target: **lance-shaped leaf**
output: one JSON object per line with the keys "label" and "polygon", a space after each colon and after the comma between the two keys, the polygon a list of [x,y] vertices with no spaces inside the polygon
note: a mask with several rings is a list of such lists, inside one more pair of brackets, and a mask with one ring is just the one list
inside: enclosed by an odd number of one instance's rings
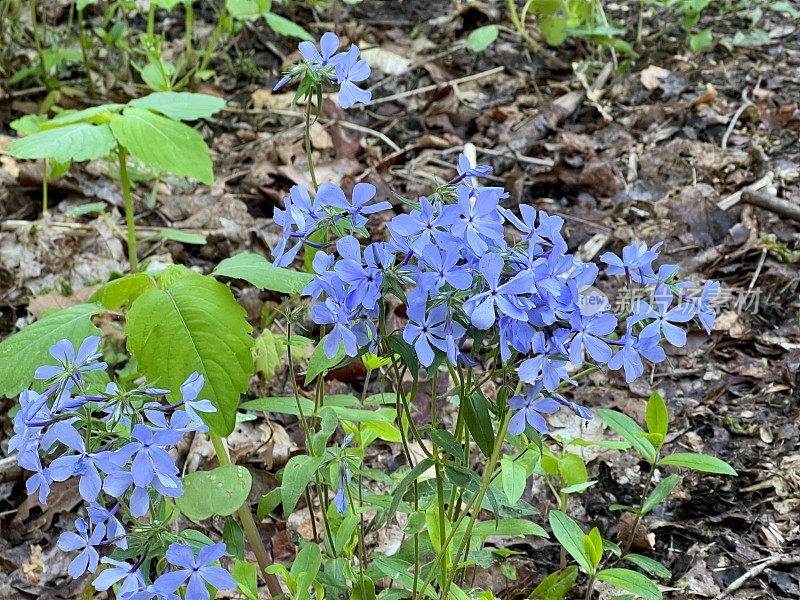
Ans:
{"label": "lance-shaped leaf", "polygon": [[43,130],[23,138],[17,139],[12,142],[9,149],[10,153],[17,158],[26,159],[49,158],[61,163],[66,163],[72,160],[77,161],[92,160],[109,153],[114,145],[114,138],[108,124],[94,125],[83,122],[79,122],[51,129]]}
{"label": "lance-shaped leaf", "polygon": [[208,117],[222,109],[226,102],[222,99],[211,95],[183,92],[159,92],[129,101],[129,105],[157,111],[172,119],[181,120],[193,120]]}
{"label": "lance-shaped leaf", "polygon": [[218,412],[204,414],[205,422],[219,435],[226,436],[233,430],[240,396],[247,388],[254,366],[251,350],[253,339],[250,335],[252,328],[247,322],[245,310],[236,302],[229,288],[211,277],[200,275],[184,267],[174,266],[167,269],[159,278],[159,287],[144,290],[132,304],[127,316],[127,346],[137,359],[140,372],[163,388],[174,390],[171,400],[180,401],[179,387],[192,372],[196,371],[204,377],[205,384],[200,397],[211,400]]}
{"label": "lance-shaped leaf", "polygon": [[213,183],[212,164],[208,154],[208,148],[200,134],[185,124],[136,106],[130,106],[124,110],[122,114],[115,114],[111,117],[110,126],[115,137],[134,156],[146,164],[159,170],[169,172],[179,176],[186,176],[207,184]]}

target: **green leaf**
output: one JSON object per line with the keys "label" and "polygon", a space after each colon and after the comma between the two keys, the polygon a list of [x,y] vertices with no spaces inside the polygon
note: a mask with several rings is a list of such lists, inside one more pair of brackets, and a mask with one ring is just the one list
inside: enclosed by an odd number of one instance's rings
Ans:
{"label": "green leaf", "polygon": [[627,554],[623,559],[633,563],[649,573],[664,579],[669,579],[672,575],[670,571],[659,562],[651,558],[641,555],[633,553],[634,554]]}
{"label": "green leaf", "polygon": [[175,8],[182,0],[150,0],[151,3],[167,10],[171,10]]}
{"label": "green leaf", "polygon": [[114,138],[108,124],[92,125],[88,123],[76,123],[65,126],[37,132],[26,137],[14,140],[9,147],[9,153],[19,159],[51,158],[59,162],[92,160],[108,154],[114,145]]}
{"label": "green leaf", "polygon": [[530,3],[530,10],[533,14],[542,15],[554,15],[561,7],[561,0],[532,0]]}
{"label": "green leaf", "polygon": [[463,460],[464,454],[464,450],[460,441],[451,433],[442,429],[436,429],[431,432],[431,439],[440,447],[457,459]]}
{"label": "green leaf", "polygon": [[662,600],[663,596],[658,588],[647,576],[632,570],[616,568],[599,571],[596,576],[599,579],[633,593],[647,600]]}
{"label": "green leaf", "polygon": [[258,518],[262,519],[269,515],[282,501],[281,494],[281,490],[279,487],[272,490],[261,498],[257,507],[257,514]]}
{"label": "green leaf", "polygon": [[314,37],[300,26],[281,16],[271,12],[267,12],[263,15],[269,27],[278,34],[286,36],[296,37],[306,41],[315,42]]}
{"label": "green leaf", "polygon": [[314,580],[319,572],[322,561],[321,551],[316,543],[307,543],[298,554],[293,563],[290,572],[292,578],[296,580],[298,593],[294,600],[303,600],[310,597],[310,590]]}
{"label": "green leaf", "polygon": [[646,423],[649,432],[659,434],[666,436],[668,432],[668,413],[666,405],[658,392],[653,392],[648,401],[646,409]]}
{"label": "green leaf", "polygon": [[551,510],[549,516],[549,521],[554,534],[557,539],[565,549],[588,574],[593,571],[590,560],[585,550],[583,540],[585,535],[581,529],[569,516],[558,510]]}
{"label": "green leaf", "polygon": [[128,105],[157,111],[173,120],[196,120],[202,118],[209,117],[220,110],[225,106],[225,100],[211,95],[183,92],[158,92],[130,101]]}
{"label": "green leaf", "polygon": [[253,352],[256,372],[261,373],[267,381],[271,381],[281,363],[285,346],[278,341],[270,330],[266,329],[256,338]]}
{"label": "green leaf", "polygon": [[77,349],[86,337],[100,335],[100,329],[92,323],[92,316],[104,311],[96,304],[82,304],[51,313],[0,343],[0,396],[13,397],[17,395],[31,384],[36,369],[45,364],[55,363],[49,353],[50,346],[63,339],[69,339]]}
{"label": "green leaf", "polygon": [[97,3],[100,0],[77,0],[76,5],[77,10],[81,10],[81,11],[86,8],[86,6],[92,5]]}
{"label": "green leaf", "polygon": [[[241,405],[241,409],[270,412],[300,416],[295,397],[266,397],[245,402]],[[359,400],[353,396],[349,395],[332,395],[324,397],[324,405],[336,409],[340,407],[350,407],[359,405]],[[314,401],[301,397],[300,403],[304,413],[307,417],[314,412]]]}
{"label": "green leaf", "polygon": [[593,480],[580,483],[574,484],[561,489],[561,492],[566,494],[577,493],[581,492],[596,484],[598,480]]}
{"label": "green leaf", "polygon": [[213,181],[213,172],[207,146],[201,135],[189,126],[139,107],[131,106],[121,114],[115,114],[111,116],[110,124],[111,130],[121,144],[134,156],[155,169],[172,173],[179,176],[185,176],[210,185]]}
{"label": "green leaf", "polygon": [[484,396],[479,392],[475,393],[467,397],[464,402],[463,411],[464,419],[468,429],[478,446],[485,456],[489,457],[493,451],[494,443],[494,432],[490,415],[488,402]]}
{"label": "green leaf", "polygon": [[17,132],[27,135],[31,135],[37,132],[42,124],[47,121],[46,115],[25,115],[11,122],[8,125]]}
{"label": "green leaf", "polygon": [[715,457],[696,453],[676,453],[661,459],[658,464],[661,465],[671,465],[685,467],[701,471],[713,473],[737,476],[737,472],[728,464],[724,461]]}
{"label": "green leaf", "polygon": [[226,0],[226,9],[234,18],[243,19],[254,19],[260,17],[262,13],[270,10],[271,6],[271,0]]}
{"label": "green leaf", "polygon": [[568,23],[563,18],[555,16],[546,16],[539,21],[539,28],[548,44],[555,46],[560,45],[566,38],[565,30]]}
{"label": "green leaf", "polygon": [[218,411],[204,414],[205,423],[222,437],[233,431],[240,395],[247,390],[254,367],[251,351],[254,341],[250,334],[252,327],[247,323],[245,310],[237,303],[228,287],[211,277],[198,274],[182,266],[170,266],[159,276],[159,287],[144,290],[128,310],[126,330],[128,350],[137,358],[140,371],[148,380],[173,391],[170,398],[178,402],[180,386],[194,370],[206,379],[201,398],[209,399]]}
{"label": "green leaf", "polygon": [[602,559],[603,547],[602,539],[597,526],[590,531],[590,534],[584,536],[584,548],[594,571],[597,567]]}
{"label": "green leaf", "polygon": [[281,494],[284,514],[287,518],[292,512],[296,506],[299,499],[321,465],[323,461],[323,457],[314,457],[306,455],[298,455],[291,458],[285,467],[283,473],[283,478],[281,484]]}
{"label": "green leaf", "polygon": [[236,559],[233,568],[231,575],[237,584],[237,589],[248,598],[251,600],[258,600],[257,575],[257,566],[253,563],[243,560]]}
{"label": "green leaf", "polygon": [[513,519],[508,519],[484,521],[477,522],[473,527],[472,535],[482,539],[492,535],[511,536],[517,536],[534,535],[544,537],[549,537],[546,531],[540,526],[526,519]]}
{"label": "green leaf", "polygon": [[571,589],[578,577],[578,568],[573,565],[569,565],[566,569],[554,572],[547,576],[531,593],[530,598],[539,598],[543,600],[559,600],[565,596]]}
{"label": "green leaf", "polygon": [[117,310],[126,302],[132,302],[146,289],[155,287],[155,282],[152,277],[144,273],[135,273],[112,280],[105,284],[92,295],[91,302],[98,302],[104,307],[111,310]]}
{"label": "green leaf", "polygon": [[696,32],[690,35],[690,47],[693,52],[700,52],[710,47],[712,43],[712,31],[709,29]]}
{"label": "green leaf", "polygon": [[214,515],[227,516],[233,514],[243,505],[250,491],[252,481],[250,473],[246,468],[236,465],[225,465],[210,471],[199,471],[186,475],[183,479],[183,494],[175,499],[176,507],[189,518],[198,521],[206,519]]}
{"label": "green leaf", "polygon": [[101,212],[106,208],[106,203],[102,201],[99,202],[87,203],[68,210],[65,212],[66,216],[77,217],[94,212]]}
{"label": "green leaf", "polygon": [[239,560],[244,560],[244,538],[242,529],[233,517],[228,517],[225,522],[223,530],[223,540],[226,545],[228,554]]}
{"label": "green leaf", "polygon": [[110,119],[111,113],[119,110],[126,105],[116,104],[106,104],[92,107],[78,111],[70,110],[66,110],[62,112],[57,116],[40,124],[40,130],[51,129],[74,123],[86,122],[98,125],[105,123]]}
{"label": "green leaf", "polygon": [[213,270],[213,275],[245,280],[263,290],[268,290],[288,294],[295,292],[300,292],[315,278],[311,274],[303,273],[280,267],[275,267],[264,257],[256,254],[248,253],[242,253],[224,260]]}
{"label": "green leaf", "polygon": [[527,479],[527,474],[523,465],[518,462],[513,460],[512,456],[504,455],[501,461],[502,485],[510,505],[515,505],[520,499],[524,491]]}
{"label": "green leaf", "polygon": [[678,475],[671,475],[659,482],[643,504],[641,514],[645,515],[651,511],[654,507],[667,498],[679,480]]}
{"label": "green leaf", "polygon": [[597,411],[603,420],[613,429],[632,444],[644,457],[649,463],[654,464],[657,454],[655,449],[651,443],[643,437],[645,434],[639,425],[631,418],[617,411],[606,409],[599,409]]}
{"label": "green leaf", "polygon": [[386,522],[389,523],[394,516],[405,493],[412,484],[415,481],[427,470],[434,464],[429,458],[424,458],[411,469],[401,481],[392,493],[392,501],[386,514]]}
{"label": "green leaf", "polygon": [[473,30],[470,34],[467,41],[467,48],[472,51],[478,53],[483,51],[497,39],[499,31],[496,25],[486,25]]}
{"label": "green leaf", "polygon": [[205,245],[207,241],[204,236],[188,232],[175,229],[163,229],[159,232],[162,238],[186,244]]}

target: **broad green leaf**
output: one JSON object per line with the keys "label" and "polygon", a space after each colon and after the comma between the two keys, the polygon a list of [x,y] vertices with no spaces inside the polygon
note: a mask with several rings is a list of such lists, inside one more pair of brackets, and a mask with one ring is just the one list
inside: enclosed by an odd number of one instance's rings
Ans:
{"label": "broad green leaf", "polygon": [[261,498],[257,507],[257,514],[258,518],[262,519],[269,515],[282,501],[281,494],[281,490],[279,487],[272,490]]}
{"label": "broad green leaf", "polygon": [[132,302],[146,289],[155,287],[155,280],[150,276],[143,273],[135,273],[112,280],[105,284],[92,295],[91,301],[98,302],[104,307],[111,310],[117,310],[126,302]]}
{"label": "broad green leaf", "polygon": [[693,33],[690,37],[690,46],[693,52],[700,52],[710,47],[713,40],[713,35],[711,29],[707,29]]}
{"label": "broad green leaf", "polygon": [[26,135],[30,135],[37,132],[42,124],[48,120],[45,115],[32,115],[26,115],[10,122],[9,126],[16,131]]}
{"label": "broad green leaf", "polygon": [[195,120],[211,116],[225,106],[225,101],[220,98],[206,94],[201,94],[185,92],[157,92],[130,101],[128,105],[157,111],[173,120]]}
{"label": "broad green leaf", "polygon": [[539,21],[539,28],[548,44],[555,46],[560,45],[566,38],[565,30],[568,23],[563,18],[555,16],[546,16]]}
{"label": "broad green leaf", "polygon": [[615,568],[599,571],[596,576],[599,579],[633,593],[647,600],[662,600],[663,596],[657,586],[646,576],[638,572],[626,569]]}
{"label": "broad green leaf", "polygon": [[170,266],[159,276],[159,287],[144,290],[128,310],[126,330],[128,350],[136,357],[141,373],[161,387],[173,390],[172,401],[179,401],[178,388],[194,370],[206,379],[200,398],[209,399],[218,411],[204,414],[205,423],[222,437],[233,431],[240,395],[247,390],[254,367],[251,351],[254,341],[250,334],[253,328],[247,323],[245,310],[237,303],[228,287],[209,276],[203,276],[181,266]]}
{"label": "broad green leaf", "polygon": [[569,565],[566,569],[557,571],[547,576],[531,593],[530,598],[538,598],[542,600],[559,600],[565,596],[571,589],[578,577],[578,568],[573,565]]}
{"label": "broad green leaf", "polygon": [[307,385],[319,375],[323,375],[328,371],[340,363],[345,357],[344,345],[340,343],[340,347],[336,355],[329,359],[324,350],[324,343],[327,338],[327,334],[315,348],[308,364],[305,380],[305,385]]}
{"label": "broad green leaf", "polygon": [[87,122],[98,125],[106,122],[110,119],[111,111],[117,111],[125,106],[122,104],[107,104],[96,106],[78,111],[64,111],[57,116],[40,124],[40,130],[51,129],[74,123],[83,122]]}
{"label": "broad green leaf", "polygon": [[464,454],[464,450],[460,441],[451,433],[442,429],[436,429],[431,432],[431,439],[440,447],[456,458],[463,460]]}
{"label": "broad green leaf", "polygon": [[296,580],[297,584],[297,595],[294,600],[303,600],[310,597],[310,591],[313,582],[319,572],[322,561],[321,551],[316,543],[307,543],[298,554],[293,563],[290,571],[292,578]]}
{"label": "broad green leaf", "polygon": [[69,339],[77,349],[86,337],[100,335],[100,329],[92,323],[92,317],[104,310],[96,304],[82,304],[50,313],[0,343],[0,396],[14,397],[31,384],[36,369],[42,365],[56,363],[49,353],[50,346],[63,339]]}
{"label": "broad green leaf", "polygon": [[165,239],[175,241],[180,243],[198,245],[205,245],[207,241],[204,236],[176,229],[162,229],[160,232],[161,237]]}
{"label": "broad green leaf", "polygon": [[502,485],[510,505],[515,505],[522,496],[526,485],[527,477],[524,466],[518,462],[513,460],[512,456],[504,455],[501,461]]}
{"label": "broad green leaf", "polygon": [[314,37],[303,28],[289,20],[281,16],[271,12],[266,12],[263,15],[269,27],[278,34],[286,36],[296,37],[306,41],[315,42]]}
{"label": "broad green leaf", "polygon": [[587,480],[588,476],[585,464],[582,458],[574,454],[567,452],[563,452],[565,453],[557,458],[558,464],[558,470],[563,480],[568,486],[585,483]]}
{"label": "broad green leaf", "polygon": [[678,476],[673,474],[659,482],[643,504],[641,514],[645,515],[651,511],[654,507],[667,498],[679,480]]}
{"label": "broad green leaf", "polygon": [[237,559],[234,563],[233,569],[231,574],[237,585],[237,589],[248,598],[251,600],[258,600],[257,575],[257,567],[255,563]]}
{"label": "broad green leaf", "polygon": [[208,185],[213,184],[213,172],[207,146],[201,135],[185,124],[154,113],[142,108],[132,106],[125,109],[123,113],[112,115],[110,122],[111,131],[120,143],[134,156],[146,164],[158,170],[192,178]]}
{"label": "broad green leaf", "polygon": [[59,162],[92,160],[108,154],[114,146],[114,138],[111,130],[107,124],[97,125],[86,123],[76,123],[65,126],[41,131],[25,137],[14,140],[9,147],[9,152],[12,156],[22,159],[51,158]]}
{"label": "broad green leaf", "polygon": [[213,270],[213,275],[245,280],[263,290],[269,290],[289,294],[295,292],[300,292],[315,278],[311,274],[303,273],[280,267],[275,267],[264,257],[256,254],[248,253],[242,253],[224,260]]}
{"label": "broad green leaf", "polygon": [[526,519],[513,519],[508,519],[484,521],[478,522],[473,526],[472,535],[479,538],[484,539],[489,536],[495,535],[510,536],[517,536],[534,535],[544,537],[549,537],[546,531],[540,526]]}
{"label": "broad green leaf", "polygon": [[467,41],[467,48],[472,51],[478,53],[483,51],[497,39],[499,31],[496,25],[486,25],[473,30],[470,34]]}
{"label": "broad green leaf", "polygon": [[554,15],[561,7],[561,0],[532,0],[530,3],[530,12],[539,15]]}
{"label": "broad green leaf", "polygon": [[490,456],[493,450],[495,438],[490,415],[488,402],[484,396],[479,392],[475,392],[464,400],[463,413],[464,419],[468,429],[476,443],[485,456]]}
{"label": "broad green leaf", "polygon": [[551,510],[549,514],[549,521],[554,535],[565,549],[587,573],[591,573],[593,570],[590,559],[584,547],[584,534],[580,527],[566,514],[557,510]]}
{"label": "broad green leaf", "polygon": [[668,414],[666,405],[658,392],[653,392],[648,401],[646,409],[646,422],[649,433],[661,434],[662,438],[668,434]]}
{"label": "broad green leaf", "polygon": [[394,516],[405,493],[412,484],[415,481],[427,470],[434,464],[429,458],[424,458],[413,467],[405,476],[394,490],[392,494],[392,501],[386,515],[386,523],[390,522]]}
{"label": "broad green leaf", "polygon": [[255,364],[255,370],[263,375],[266,381],[271,381],[282,361],[284,346],[278,341],[270,330],[266,329],[256,338],[253,353]]}
{"label": "broad green leaf", "polygon": [[651,443],[642,436],[646,435],[639,425],[631,418],[617,411],[606,409],[598,409],[598,413],[605,422],[613,429],[632,444],[644,457],[649,463],[654,464],[657,454],[655,449]]}
{"label": "broad green leaf", "polygon": [[225,465],[210,471],[199,471],[183,476],[183,494],[175,499],[175,503],[178,509],[189,518],[195,520],[205,520],[213,515],[228,516],[237,511],[245,501],[250,491],[252,481],[250,473],[246,468],[236,465]]}
{"label": "broad green leaf", "polygon": [[243,19],[254,19],[260,17],[262,13],[270,10],[271,6],[271,0],[226,0],[226,9],[234,18]]}
{"label": "broad green leaf", "polygon": [[635,564],[644,570],[651,574],[668,580],[672,575],[670,571],[659,562],[651,558],[641,555],[633,553],[622,557],[626,560]]}
{"label": "broad green leaf", "polygon": [[[300,416],[295,397],[266,397],[249,401],[242,403],[241,408],[247,410],[253,410]],[[359,405],[359,400],[353,396],[349,395],[333,395],[324,397],[324,405],[332,407],[336,409],[340,407],[350,407]],[[301,397],[300,404],[304,414],[308,416],[314,413],[314,401]]]}
{"label": "broad green leaf", "polygon": [[226,520],[223,529],[223,541],[225,542],[228,554],[233,557],[239,560],[244,560],[244,539],[243,532],[240,526],[234,518],[229,516]]}
{"label": "broad green leaf", "polygon": [[706,472],[737,476],[737,472],[727,463],[715,457],[701,454],[691,453],[676,453],[661,459],[658,464],[661,465],[671,465],[685,467]]}
{"label": "broad green leaf", "polygon": [[281,495],[284,514],[287,518],[292,512],[296,506],[299,499],[321,465],[323,461],[323,457],[314,457],[306,455],[298,455],[291,458],[284,468],[281,486]]}
{"label": "broad green leaf", "polygon": [[167,10],[171,10],[175,8],[182,0],[150,0],[151,3]]}

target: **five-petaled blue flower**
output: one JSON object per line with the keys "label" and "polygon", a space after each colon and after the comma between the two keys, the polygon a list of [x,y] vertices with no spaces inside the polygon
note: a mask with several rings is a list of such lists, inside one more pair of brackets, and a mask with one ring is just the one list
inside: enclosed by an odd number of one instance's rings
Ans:
{"label": "five-petaled blue flower", "polygon": [[226,546],[223,542],[201,548],[196,558],[190,546],[179,543],[172,543],[166,551],[167,562],[180,569],[167,572],[160,576],[154,585],[157,589],[169,592],[173,592],[186,582],[186,600],[209,600],[210,596],[206,584],[210,585],[217,590],[236,589],[236,582],[226,570],[218,566],[213,566],[226,552]]}
{"label": "five-petaled blue flower", "polygon": [[68,531],[62,533],[58,542],[58,546],[61,550],[68,551],[82,550],[78,556],[72,560],[68,568],[69,575],[74,578],[78,578],[88,570],[93,574],[97,569],[100,554],[93,548],[101,543],[105,535],[105,527],[98,524],[90,534],[88,525],[83,518],[79,518],[74,522],[77,533]]}

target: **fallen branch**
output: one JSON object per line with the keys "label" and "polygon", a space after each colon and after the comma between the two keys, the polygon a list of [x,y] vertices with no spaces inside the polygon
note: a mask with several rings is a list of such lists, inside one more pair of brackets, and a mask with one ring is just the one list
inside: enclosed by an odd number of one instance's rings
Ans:
{"label": "fallen branch", "polygon": [[722,600],[727,597],[740,588],[748,581],[756,577],[768,568],[778,565],[793,565],[800,564],[800,555],[777,555],[771,557],[764,562],[752,568],[731,583],[726,589],[716,596],[714,600]]}
{"label": "fallen branch", "polygon": [[742,194],[742,200],[747,203],[775,213],[780,216],[800,222],[800,206],[789,201],[777,197],[767,193],[750,189],[745,189]]}

